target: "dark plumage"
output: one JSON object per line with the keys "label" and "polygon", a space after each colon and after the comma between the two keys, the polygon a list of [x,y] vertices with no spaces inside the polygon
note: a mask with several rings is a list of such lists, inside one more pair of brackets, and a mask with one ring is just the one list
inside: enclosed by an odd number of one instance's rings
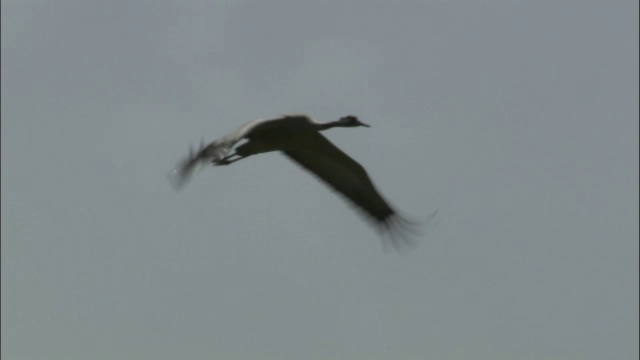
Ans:
{"label": "dark plumage", "polygon": [[[197,153],[191,152],[188,158],[182,161],[172,174],[172,179],[176,187],[181,187],[188,179],[198,164],[211,162],[215,165],[227,165],[252,155],[273,151],[282,151],[285,155],[316,176],[351,202],[372,220],[384,234],[388,235],[394,245],[398,245],[398,238],[408,241],[405,230],[417,234],[416,229],[411,228],[414,224],[400,216],[379,193],[362,166],[326,139],[320,132],[335,127],[370,127],[353,116],[345,116],[336,121],[325,123],[317,123],[309,116],[301,114],[299,115],[289,115],[274,119],[252,121],[240,127],[233,132],[201,148]],[[248,140],[243,144],[235,147],[235,153],[229,153],[242,138]]]}

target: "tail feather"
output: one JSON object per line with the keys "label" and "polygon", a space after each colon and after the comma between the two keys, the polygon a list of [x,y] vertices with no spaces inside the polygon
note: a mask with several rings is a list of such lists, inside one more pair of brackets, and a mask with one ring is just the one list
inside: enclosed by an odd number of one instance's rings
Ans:
{"label": "tail feather", "polygon": [[178,165],[169,175],[169,180],[175,189],[178,190],[182,188],[190,179],[194,171],[199,164],[201,160],[198,156],[193,156],[192,149],[191,149],[189,157],[188,157],[181,161]]}
{"label": "tail feather", "polygon": [[193,147],[189,147],[189,155],[178,163],[177,167],[169,174],[169,180],[175,189],[178,190],[182,188],[190,179],[194,171],[201,164],[218,161],[224,158],[230,151],[235,142],[233,142],[223,138],[206,146],[204,144],[204,139],[202,139],[198,151],[194,151]]}

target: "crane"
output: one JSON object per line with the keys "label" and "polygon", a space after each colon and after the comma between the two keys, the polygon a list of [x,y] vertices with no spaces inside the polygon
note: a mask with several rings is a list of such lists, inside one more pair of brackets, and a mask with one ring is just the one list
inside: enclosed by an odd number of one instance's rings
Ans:
{"label": "crane", "polygon": [[[399,215],[379,193],[363,167],[319,133],[335,127],[371,127],[352,115],[345,116],[335,121],[320,124],[306,114],[291,114],[272,119],[250,121],[229,134],[205,146],[201,143],[199,151],[195,152],[191,149],[188,157],[180,162],[170,177],[177,190],[184,185],[198,165],[211,162],[215,166],[225,166],[250,156],[273,151],[279,151],[313,174],[343,196],[364,213],[377,227],[380,232],[388,237],[397,248],[400,239],[409,242],[406,230],[415,235],[420,234],[415,227],[416,223]],[[248,141],[234,148],[235,144],[244,139]]]}

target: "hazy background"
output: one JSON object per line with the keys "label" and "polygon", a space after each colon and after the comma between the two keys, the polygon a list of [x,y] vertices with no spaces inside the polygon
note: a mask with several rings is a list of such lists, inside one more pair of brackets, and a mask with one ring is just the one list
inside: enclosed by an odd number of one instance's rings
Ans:
{"label": "hazy background", "polygon": [[[85,1],[8,1],[2,2],[2,359],[638,359],[638,1]],[[247,121],[297,111],[308,112],[321,122],[354,113],[373,128],[333,129],[324,135],[365,166],[381,191],[397,208],[421,220],[439,208],[437,219],[416,247],[402,253],[385,252],[377,233],[329,189],[279,154],[262,155],[224,168],[204,168],[182,192],[174,192],[165,177],[192,144],[215,139]]]}

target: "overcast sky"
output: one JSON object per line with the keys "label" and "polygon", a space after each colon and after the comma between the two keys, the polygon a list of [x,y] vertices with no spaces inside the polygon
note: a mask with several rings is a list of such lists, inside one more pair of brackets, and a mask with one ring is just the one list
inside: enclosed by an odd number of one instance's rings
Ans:
{"label": "overcast sky", "polygon": [[[2,359],[597,359],[638,359],[638,1],[168,1],[2,0],[2,170]],[[318,121],[330,121],[352,113],[373,127],[329,130],[324,135],[365,167],[382,193],[402,212],[419,221],[440,210],[413,248],[387,252],[377,232],[337,195],[279,153],[260,155],[229,166],[202,169],[182,192],[172,190],[166,175],[199,139],[210,141],[251,120],[289,113],[308,112]]]}

